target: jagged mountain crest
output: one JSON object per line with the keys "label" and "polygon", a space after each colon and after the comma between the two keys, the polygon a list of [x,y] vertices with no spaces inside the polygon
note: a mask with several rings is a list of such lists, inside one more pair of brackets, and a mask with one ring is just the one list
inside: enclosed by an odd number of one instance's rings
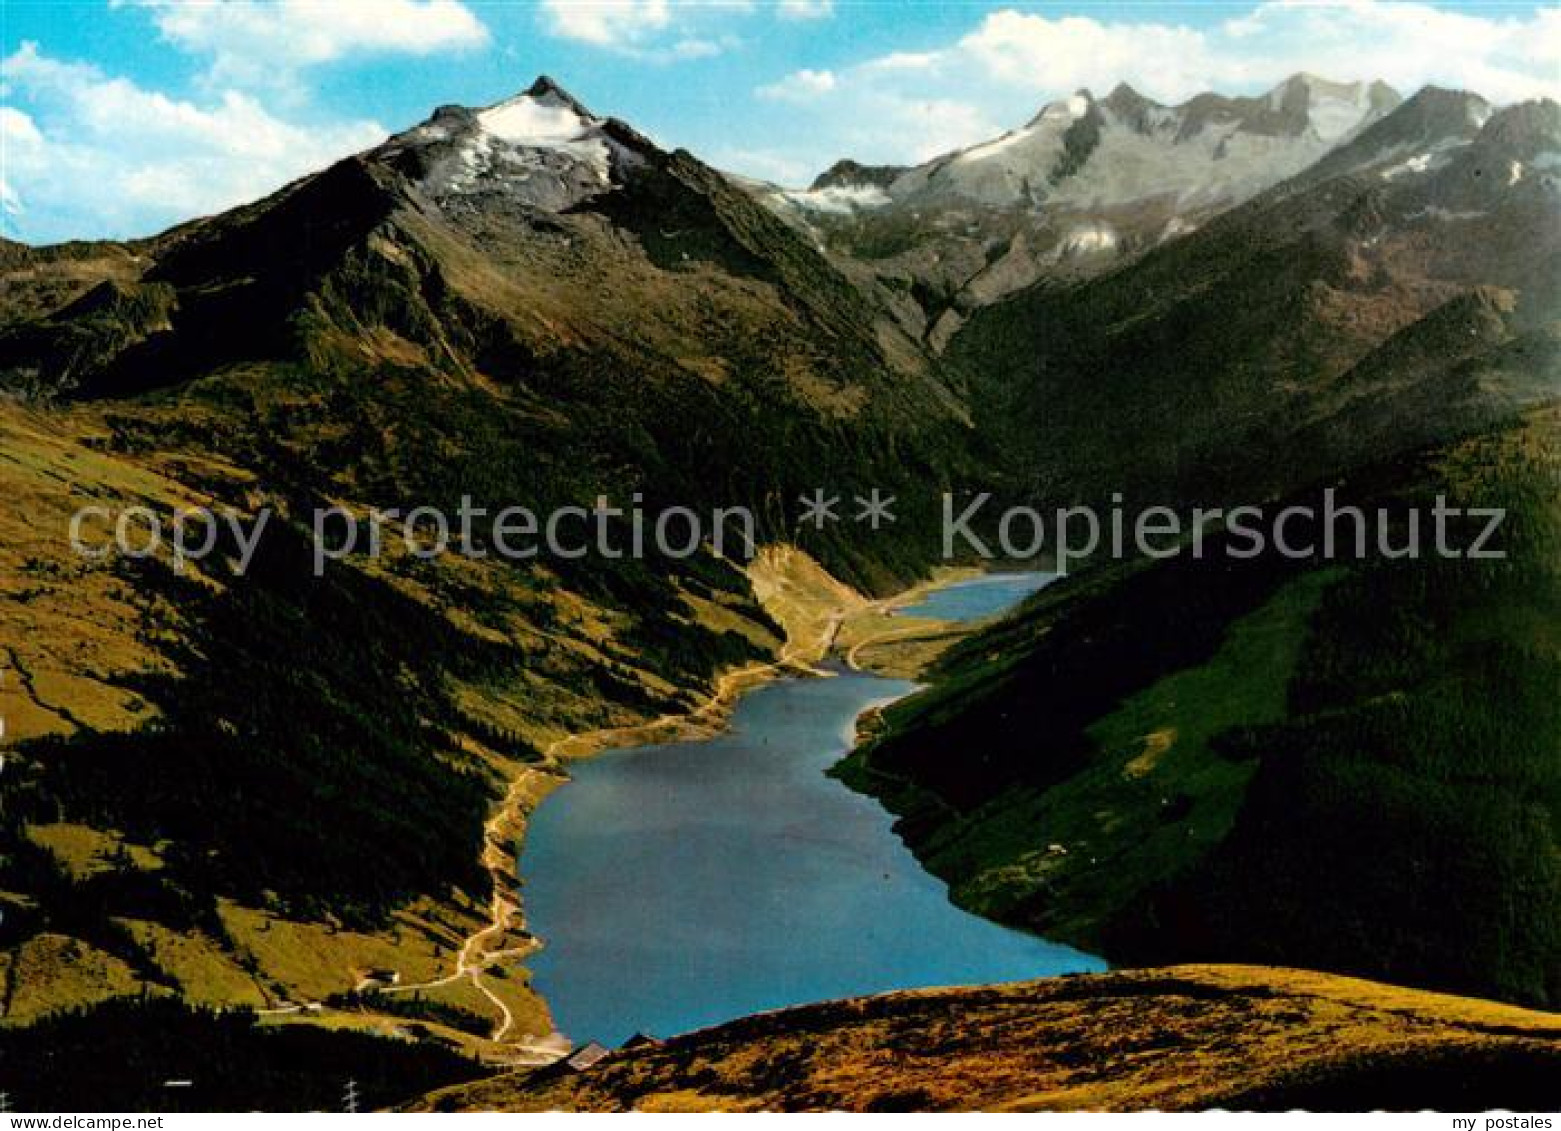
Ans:
{"label": "jagged mountain crest", "polygon": [[1401,187],[1400,208],[1407,215],[1445,220],[1472,221],[1529,197],[1538,207],[1554,206],[1561,193],[1561,107],[1549,99],[1533,100],[1498,109],[1477,94],[1427,87],[1350,141],[1274,191],[1279,196],[1294,194],[1343,175],[1362,178],[1376,189]]}
{"label": "jagged mountain crest", "polygon": [[[145,317],[72,308],[0,341],[0,380],[22,371],[44,393],[93,397],[139,391],[244,360],[312,358],[362,334],[389,331],[450,373],[470,377],[499,353],[524,366],[536,351],[604,350],[614,334],[625,332],[640,350],[662,351],[714,380],[729,363],[704,360],[708,322],[755,327],[753,337],[786,348],[788,361],[762,368],[797,375],[796,391],[837,412],[856,412],[867,396],[857,382],[885,383],[885,374],[930,373],[926,360],[850,278],[741,186],[683,151],[664,152],[627,123],[595,114],[554,80],[543,75],[519,94],[484,107],[441,106],[422,123],[252,204],[183,226],[151,241],[138,279],[123,284]],[[931,398],[950,408],[945,389],[921,380],[892,384],[891,400]],[[814,374],[812,356],[825,357],[822,341],[830,341],[828,376]],[[451,335],[452,322],[482,327]]]}
{"label": "jagged mountain crest", "polygon": [[907,170],[908,166],[892,165],[864,165],[849,158],[838,161],[816,177],[809,187],[811,192],[830,188],[871,186],[885,188]]}
{"label": "jagged mountain crest", "polygon": [[519,96],[548,104],[564,106],[582,118],[594,118],[593,113],[549,75],[542,74]]}
{"label": "jagged mountain crest", "polygon": [[[1291,77],[1264,94],[1245,98],[1205,92],[1172,107],[1146,97],[1124,82],[1098,101],[1087,88],[1043,106],[1024,126],[890,177],[882,167],[869,180],[855,161],[841,161],[815,183],[812,190],[873,187],[885,190],[885,200],[869,194],[853,202],[858,207],[875,207],[894,201],[923,203],[945,197],[993,206],[1036,206],[1048,203],[1121,205],[1169,192],[1202,206],[1215,202],[1236,203],[1296,173],[1393,110],[1402,101],[1393,89],[1380,81],[1339,83],[1302,73]],[[838,194],[829,198],[792,194],[791,203],[838,211]]]}
{"label": "jagged mountain crest", "polygon": [[1167,108],[1143,95],[1125,81],[1117,84],[1100,104],[1119,120],[1142,132],[1146,132],[1156,112],[1162,112]]}
{"label": "jagged mountain crest", "polygon": [[1494,108],[1478,94],[1427,86],[1335,148],[1297,178],[1298,183],[1315,183],[1343,173],[1377,168],[1390,178],[1409,172],[1424,172],[1432,162],[1444,161],[1448,152],[1472,141],[1491,117]]}
{"label": "jagged mountain crest", "polygon": [[1561,206],[1561,105],[1547,98],[1513,105],[1494,112],[1468,145],[1455,149],[1447,161],[1429,168],[1420,193],[1424,208],[1450,215],[1473,216],[1492,213],[1508,205],[1522,205],[1537,211],[1536,220],[1548,215],[1553,229],[1555,210]]}
{"label": "jagged mountain crest", "polygon": [[[1546,154],[1554,154],[1561,142],[1561,104],[1548,98],[1527,101],[1503,108],[1491,114],[1478,140],[1495,152],[1501,152],[1515,158],[1533,160],[1544,159]],[[1557,164],[1553,157],[1543,162],[1553,168]]]}
{"label": "jagged mountain crest", "polygon": [[1230,124],[1246,132],[1277,137],[1294,137],[1309,133],[1323,141],[1335,141],[1395,108],[1403,99],[1391,86],[1379,80],[1338,82],[1301,72],[1286,79],[1268,91],[1257,96],[1229,96],[1212,92],[1202,93],[1171,108],[1149,103],[1177,123],[1180,138],[1184,140],[1207,128]]}
{"label": "jagged mountain crest", "polygon": [[596,115],[554,80],[544,74],[521,93],[486,107],[443,106],[428,120],[393,137],[373,153],[417,182],[421,190],[436,200],[497,193],[516,204],[551,212],[563,211],[622,183],[629,170],[643,165],[657,150],[648,140],[623,122]]}
{"label": "jagged mountain crest", "polygon": [[1479,94],[1425,88],[1406,101],[1382,81],[1335,82],[1301,73],[1252,98],[1202,94],[1174,106],[1162,105],[1123,81],[1098,100],[1088,89],[1049,103],[1023,127],[869,184],[852,178],[856,163],[837,162],[828,183],[800,193],[770,192],[766,201],[825,245],[914,290],[923,338],[940,353],[971,312],[1043,279],[1061,283],[1091,278],[1191,234],[1249,203],[1276,200],[1342,177],[1366,178],[1365,186],[1339,188],[1345,194],[1393,184],[1392,207],[1370,198],[1337,211],[1338,220],[1365,237],[1387,223],[1468,221],[1527,193],[1543,211],[1561,171],[1546,101],[1497,112]]}

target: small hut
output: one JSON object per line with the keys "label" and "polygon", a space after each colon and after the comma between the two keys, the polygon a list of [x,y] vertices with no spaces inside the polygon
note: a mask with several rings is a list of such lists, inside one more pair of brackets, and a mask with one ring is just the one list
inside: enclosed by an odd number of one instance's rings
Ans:
{"label": "small hut", "polygon": [[597,1042],[593,1041],[578,1048],[565,1059],[564,1064],[567,1069],[572,1072],[583,1072],[592,1067],[610,1055],[610,1050]]}

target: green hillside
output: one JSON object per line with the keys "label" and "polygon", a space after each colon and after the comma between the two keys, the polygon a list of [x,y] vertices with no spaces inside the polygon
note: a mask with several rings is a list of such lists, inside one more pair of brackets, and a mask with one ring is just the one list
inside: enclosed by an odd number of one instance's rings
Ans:
{"label": "green hillside", "polygon": [[1304,965],[1553,1007],[1561,990],[1561,870],[1557,844],[1561,660],[1555,412],[1506,430],[1396,461],[1347,483],[1354,497],[1373,507],[1429,506],[1434,495],[1506,508],[1505,561],[1380,560],[1357,563],[1190,560],[1091,571],[1046,591],[1019,617],[961,644],[942,661],[932,689],[886,711],[888,731],[841,767],[847,782],[880,795],[901,816],[900,831],[964,906],[1133,961],[1222,960]]}

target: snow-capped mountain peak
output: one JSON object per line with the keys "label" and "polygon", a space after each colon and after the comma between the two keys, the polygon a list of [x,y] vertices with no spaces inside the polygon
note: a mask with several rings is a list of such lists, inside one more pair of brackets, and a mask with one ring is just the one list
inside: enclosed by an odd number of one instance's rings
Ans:
{"label": "snow-capped mountain peak", "polygon": [[1299,128],[1308,129],[1324,142],[1336,142],[1357,131],[1365,124],[1398,104],[1399,96],[1382,82],[1335,82],[1304,72],[1290,77],[1266,95],[1269,108],[1275,113],[1289,118]]}
{"label": "snow-capped mountain peak", "polygon": [[[804,192],[769,189],[764,198],[783,215],[811,230],[822,245],[893,250],[878,258],[887,270],[935,281],[935,288],[961,292],[973,303],[989,302],[1044,275],[1083,277],[1195,231],[1217,215],[1297,177],[1329,154],[1353,146],[1380,124],[1397,116],[1400,95],[1380,81],[1339,82],[1299,73],[1258,95],[1232,96],[1209,92],[1168,106],[1121,82],[1102,99],[1083,89],[1044,104],[1023,126],[907,169],[841,161]],[[928,336],[936,349],[958,327],[958,302],[939,315]],[[1479,107],[1459,107],[1458,116],[1472,132]],[[1404,158],[1421,151],[1404,147]]]}
{"label": "snow-capped mountain peak", "polygon": [[525,92],[482,109],[442,106],[428,121],[391,139],[380,154],[406,170],[426,193],[439,200],[498,192],[518,203],[551,212],[570,207],[612,186],[622,170],[642,163],[648,143],[617,122],[596,116],[549,77],[539,77]]}
{"label": "snow-capped mountain peak", "polygon": [[1094,102],[1092,95],[1087,89],[1080,89],[1070,96],[1046,104],[1028,124],[1026,128],[1032,128],[1046,122],[1059,123],[1070,123],[1087,115]]}
{"label": "snow-capped mountain peak", "polygon": [[1179,209],[1235,204],[1294,174],[1392,109],[1399,97],[1382,83],[1339,83],[1304,74],[1289,78],[1262,96],[1233,98],[1209,92],[1170,108],[1121,83],[1099,102],[1085,89],[1046,105],[1024,127],[907,172],[887,188],[892,198],[960,198],[992,206],[1040,206],[1115,207],[1158,198],[1175,200]]}
{"label": "snow-capped mountain peak", "polygon": [[566,95],[559,97],[549,90],[539,95],[528,92],[478,112],[476,116],[481,128],[491,135],[516,145],[536,147],[555,146],[579,141],[602,123]]}
{"label": "snow-capped mountain peak", "polygon": [[1303,174],[1295,188],[1346,173],[1371,174],[1386,182],[1443,168],[1457,152],[1470,144],[1492,116],[1492,106],[1477,94],[1427,86],[1402,103],[1390,114],[1380,117],[1337,146]]}
{"label": "snow-capped mountain peak", "polygon": [[1382,82],[1338,82],[1299,73],[1257,97],[1231,97],[1207,92],[1176,106],[1161,105],[1122,82],[1100,101],[1085,89],[1046,104],[1022,127],[916,167],[858,184],[839,176],[805,193],[785,194],[790,205],[838,212],[902,202],[922,204],[963,201],[984,206],[1033,208],[1056,204],[1079,208],[1112,208],[1153,200],[1171,200],[1178,212],[1235,204],[1295,174],[1362,131],[1398,105],[1400,96]]}

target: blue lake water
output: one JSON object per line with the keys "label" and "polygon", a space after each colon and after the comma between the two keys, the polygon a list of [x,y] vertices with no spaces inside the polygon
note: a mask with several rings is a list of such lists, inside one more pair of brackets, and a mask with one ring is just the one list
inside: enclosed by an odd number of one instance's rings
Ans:
{"label": "blue lake water", "polygon": [[907,682],[841,671],[832,678],[789,680],[762,686],[741,698],[729,732],[712,740],[609,752],[571,767],[575,778],[538,808],[529,829],[521,861],[528,920],[548,945],[530,961],[536,986],[548,1001],[558,1027],[577,1041],[620,1042],[637,1030],[668,1036],[764,1009],[822,999],[920,986],[1012,980],[1106,968],[1098,958],[975,918],[948,903],[945,884],[924,872],[891,831],[891,818],[876,802],[847,789],[824,772],[848,750],[860,712],[913,690]]}
{"label": "blue lake water", "polygon": [[1027,572],[995,573],[965,581],[953,583],[930,591],[915,602],[895,609],[897,615],[957,621],[977,620],[994,615],[1010,608],[1056,579],[1058,574],[1031,571]]}

